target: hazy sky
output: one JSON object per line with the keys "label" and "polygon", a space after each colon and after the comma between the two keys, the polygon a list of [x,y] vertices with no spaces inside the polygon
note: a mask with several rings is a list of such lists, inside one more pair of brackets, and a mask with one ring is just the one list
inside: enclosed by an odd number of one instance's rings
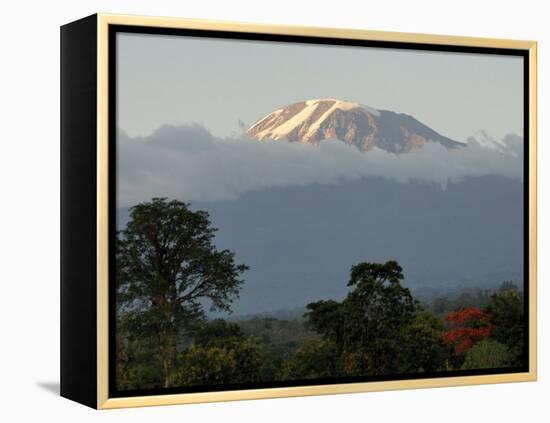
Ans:
{"label": "hazy sky", "polygon": [[523,130],[523,65],[520,57],[413,51],[404,50],[244,41],[136,34],[118,34],[118,127],[131,136],[146,136],[163,124],[200,123],[217,136],[237,135],[240,131],[238,120],[250,125],[258,119],[284,105],[303,100],[317,98],[335,98],[362,103],[377,108],[409,114],[446,136],[462,141],[482,128],[498,139],[510,132],[521,134]]}

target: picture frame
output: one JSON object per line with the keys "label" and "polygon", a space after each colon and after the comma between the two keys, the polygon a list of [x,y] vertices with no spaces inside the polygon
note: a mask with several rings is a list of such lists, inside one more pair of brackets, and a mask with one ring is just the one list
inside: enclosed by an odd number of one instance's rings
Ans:
{"label": "picture frame", "polygon": [[[61,26],[61,396],[98,409],[362,392],[531,381],[537,378],[536,309],[537,211],[536,194],[537,69],[536,42],[528,41],[344,29],[265,25],[171,18],[97,14]],[[361,55],[362,49],[386,50],[398,55],[408,52],[428,52],[436,62],[439,54],[460,54],[472,56],[511,57],[520,60],[521,81],[517,81],[522,100],[517,105],[522,132],[520,170],[522,207],[514,226],[522,235],[521,255],[515,258],[521,263],[522,335],[521,364],[498,368],[470,368],[458,367],[422,373],[414,372],[375,374],[362,373],[339,376],[231,382],[218,384],[197,383],[184,386],[165,375],[164,383],[119,389],[116,343],[118,283],[116,269],[122,266],[117,258],[120,214],[116,206],[122,195],[121,168],[120,124],[126,106],[116,86],[124,83],[123,76],[121,34],[157,37],[161,39],[195,39],[199,46],[194,52],[201,58],[221,51],[199,47],[206,40],[237,42],[247,51],[247,43],[257,43],[259,51],[266,45],[277,45],[284,55],[289,46],[339,49],[353,47],[353,57]],[[314,103],[318,110],[343,110],[356,104],[329,99],[327,104]],[[193,80],[207,98],[215,96],[206,78]],[[254,134],[276,139],[279,129],[262,127]],[[243,60],[227,55],[223,63],[230,68]],[[377,143],[377,154],[397,155],[402,150],[379,152],[385,148]],[[137,37],[133,53],[140,58],[139,46],[143,38]],[[412,131],[407,124],[400,122],[401,132]],[[305,110],[313,104],[309,99],[300,106]],[[225,69],[218,67],[217,76],[222,79]],[[371,118],[379,112],[366,109]],[[453,85],[453,79],[445,79],[444,84]],[[331,132],[337,139],[340,128]],[[254,135],[252,125],[246,133]],[[264,84],[275,83],[266,77]],[[283,139],[290,140],[288,132]],[[243,97],[251,95],[245,90]]]}

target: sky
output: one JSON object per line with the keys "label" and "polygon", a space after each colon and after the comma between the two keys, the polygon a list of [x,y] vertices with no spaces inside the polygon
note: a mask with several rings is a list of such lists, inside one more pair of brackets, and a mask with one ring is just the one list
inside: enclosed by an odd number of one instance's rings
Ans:
{"label": "sky", "polygon": [[118,127],[131,137],[147,136],[163,125],[201,124],[217,137],[238,136],[242,131],[239,120],[248,126],[267,114],[283,106],[306,99],[333,98],[362,103],[375,108],[410,114],[443,135],[462,142],[482,128],[498,140],[508,133],[522,134],[523,128],[523,67],[521,58],[509,56],[430,52],[390,49],[208,39],[189,37],[123,33],[117,35],[117,107]]}

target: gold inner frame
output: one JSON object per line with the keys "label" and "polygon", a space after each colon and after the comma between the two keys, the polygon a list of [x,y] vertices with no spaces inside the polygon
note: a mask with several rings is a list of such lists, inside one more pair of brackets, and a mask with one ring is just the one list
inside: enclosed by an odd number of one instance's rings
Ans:
{"label": "gold inner frame", "polygon": [[[513,40],[361,30],[239,23],[220,21],[104,14],[99,14],[97,22],[97,78],[97,296],[97,405],[98,409],[240,400],[379,391],[532,381],[537,380],[537,302],[536,287],[537,253],[537,156],[536,148],[537,126],[537,42],[531,41]],[[291,387],[253,389],[194,393],[108,398],[108,343],[109,339],[108,316],[108,159],[108,28],[109,24],[170,28],[181,28],[253,33],[322,37],[477,47],[516,49],[528,52],[529,68],[529,212],[529,262],[524,265],[529,265],[529,372],[472,376],[456,376],[436,378]]]}

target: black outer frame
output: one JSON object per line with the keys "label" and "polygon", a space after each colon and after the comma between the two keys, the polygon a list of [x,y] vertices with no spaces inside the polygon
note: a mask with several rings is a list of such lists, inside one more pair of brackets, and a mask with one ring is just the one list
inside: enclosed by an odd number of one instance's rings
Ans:
{"label": "black outer frame", "polygon": [[62,396],[97,409],[97,297],[96,293],[97,279],[96,263],[97,227],[97,182],[96,178],[97,166],[97,15],[92,15],[61,27],[61,129],[61,201],[60,205],[61,223],[61,256],[60,271],[61,275],[60,368],[61,377],[60,392]]}
{"label": "black outer frame", "polygon": [[[97,14],[61,27],[61,295],[61,395],[94,408],[98,408],[97,399],[97,252],[97,182],[97,66],[98,62],[97,41]],[[524,62],[524,246],[525,348],[525,366],[518,368],[444,372],[385,376],[381,377],[355,377],[331,379],[302,380],[255,384],[149,389],[130,391],[117,391],[114,382],[115,325],[113,319],[115,308],[114,284],[109,285],[109,398],[181,393],[348,383],[514,373],[529,371],[529,315],[528,311],[529,289],[529,52],[525,50],[383,41],[245,33],[223,31],[188,29],[173,29],[141,26],[109,25],[109,132],[109,140],[116,140],[116,33],[122,32],[270,41],[393,48],[436,51],[521,56]],[[116,222],[116,159],[116,142],[109,142],[109,250],[113,251]],[[109,279],[114,281],[115,265],[114,255],[109,255]]]}

